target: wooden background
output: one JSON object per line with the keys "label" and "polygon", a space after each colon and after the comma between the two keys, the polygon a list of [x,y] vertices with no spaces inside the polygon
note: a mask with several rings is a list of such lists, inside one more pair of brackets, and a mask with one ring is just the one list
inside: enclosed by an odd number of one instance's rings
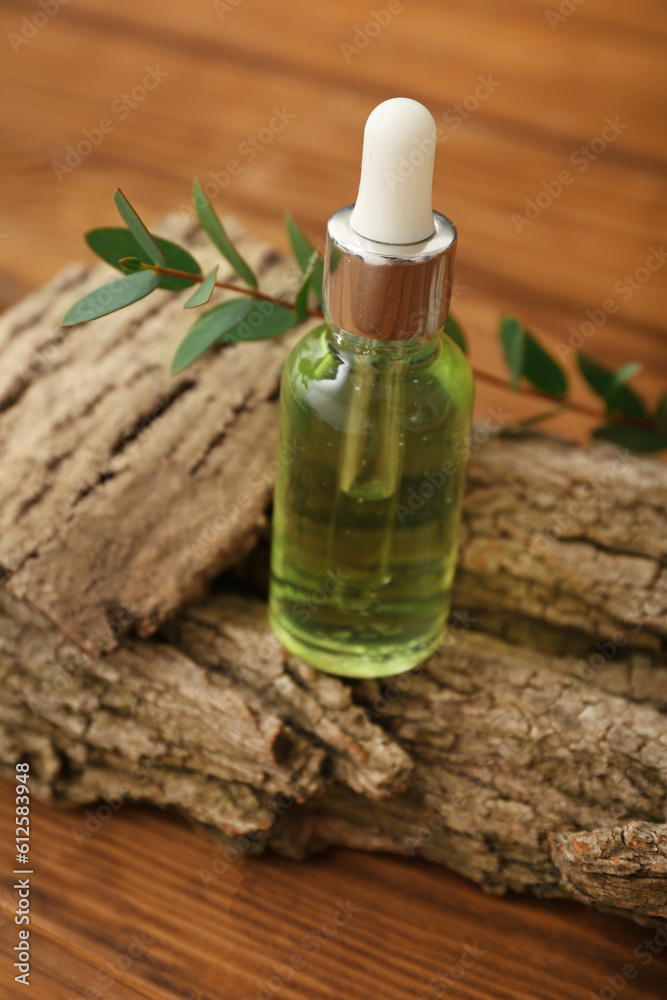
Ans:
{"label": "wooden background", "polygon": [[[8,305],[86,252],[80,234],[92,226],[117,223],[110,193],[119,184],[148,221],[188,202],[192,175],[209,185],[220,212],[237,215],[248,228],[284,247],[282,212],[290,209],[315,242],[321,242],[327,216],[356,196],[363,121],[375,104],[391,96],[407,95],[427,103],[444,132],[436,166],[435,204],[459,226],[458,291],[454,311],[468,333],[478,379],[477,415],[514,419],[536,412],[544,404],[493,383],[503,372],[495,334],[500,312],[517,314],[566,358],[571,336],[607,299],[619,308],[584,342],[589,353],[615,367],[632,358],[646,365],[636,383],[654,400],[667,381],[663,327],[665,269],[641,271],[664,237],[667,139],[663,124],[667,27],[662,0],[557,2],[530,0],[417,0],[369,5],[350,0],[178,2],[174,0],[73,0],[56,10],[57,0],[2,0],[0,304]],[[457,877],[421,862],[336,851],[303,865],[275,858],[241,859],[206,889],[198,871],[212,868],[214,847],[174,817],[124,806],[79,845],[71,829],[86,822],[85,813],[34,806],[33,1000],[175,998],[188,1000],[418,998],[562,1000],[619,994],[626,1000],[663,997],[667,949],[646,963],[632,953],[653,932],[564,903],[527,898],[493,899]],[[12,979],[11,817],[3,805],[0,826],[3,889],[0,893],[0,998],[26,994]],[[312,932],[333,919],[339,899],[359,910],[315,953]],[[104,118],[113,126],[82,160],[54,168]],[[554,430],[584,439],[595,418],[572,412],[551,423]],[[479,956],[446,993],[428,983],[438,973],[458,975],[466,945]],[[542,191],[540,216],[518,232],[511,219]],[[307,959],[287,984],[267,981],[298,951]],[[566,169],[574,180],[547,204],[546,189]],[[620,133],[602,152],[596,142],[610,118]],[[596,402],[575,376],[574,399],[594,411]],[[265,133],[277,107],[288,121],[280,131]],[[619,985],[628,961],[640,968],[637,977]],[[164,78],[149,91],[142,84],[149,71]],[[374,10],[386,25],[365,30]],[[587,168],[577,150],[593,144]],[[485,99],[474,98],[481,79],[487,81]],[[248,138],[260,134],[254,156]],[[230,160],[241,169],[228,177]]]}

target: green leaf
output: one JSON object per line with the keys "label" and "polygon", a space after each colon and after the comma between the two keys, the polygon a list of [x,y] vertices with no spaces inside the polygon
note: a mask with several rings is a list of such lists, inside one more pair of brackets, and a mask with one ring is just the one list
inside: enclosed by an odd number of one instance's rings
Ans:
{"label": "green leaf", "polygon": [[257,289],[258,283],[256,276],[246,262],[234,247],[226,233],[223,226],[196,178],[193,183],[193,200],[200,224],[213,243],[232,267],[238,276],[250,287]]}
{"label": "green leaf", "polygon": [[[614,389],[615,374],[582,352],[578,352],[577,361],[580,372],[594,392],[603,399],[609,412],[619,412],[625,415],[640,418],[646,417],[646,408],[642,399],[629,386],[620,384]],[[613,397],[609,397],[610,390],[613,390]]]}
{"label": "green leaf", "polygon": [[127,273],[132,273],[143,269],[142,266],[142,261],[136,257],[125,257],[118,261],[119,266]]}
{"label": "green leaf", "polygon": [[614,374],[608,388],[606,396],[607,410],[612,413],[616,408],[615,400],[619,392],[627,381],[642,370],[642,365],[637,362],[629,362],[623,366]]}
{"label": "green leaf", "polygon": [[219,265],[216,265],[206,276],[200,285],[187,300],[184,305],[185,308],[191,308],[203,305],[209,301],[214,290]]}
{"label": "green leaf", "polygon": [[582,375],[594,392],[604,400],[613,377],[613,373],[596,362],[589,356],[581,352],[577,352],[577,364]]}
{"label": "green leaf", "polygon": [[68,309],[62,321],[63,326],[69,326],[106,315],[124,307],[146,296],[158,286],[160,276],[151,271],[147,270],[131,274],[101,287],[89,293]]}
{"label": "green leaf", "polygon": [[555,360],[542,346],[533,335],[525,330],[523,376],[537,388],[550,395],[558,397],[564,397],[568,390],[568,381],[565,372]]}
{"label": "green leaf", "polygon": [[148,255],[149,262],[163,266],[167,266],[164,255],[144,224],[120,190],[116,189],[113,196],[115,204],[121,216],[143,251]]}
{"label": "green leaf", "polygon": [[655,425],[658,430],[666,435],[667,435],[667,392],[664,392],[661,398],[656,409],[654,420]]}
{"label": "green leaf", "polygon": [[464,354],[467,355],[467,341],[462,329],[458,323],[450,313],[444,325],[444,331],[447,336],[454,341]]}
{"label": "green leaf", "polygon": [[[97,255],[117,269],[122,271],[126,270],[119,264],[120,260],[129,257],[134,257],[144,263],[154,263],[143,250],[130,231],[122,227],[102,227],[88,231],[85,235],[86,242]],[[168,267],[201,276],[201,267],[187,250],[177,244],[158,236],[153,237],[164,256]],[[178,291],[191,286],[195,283],[189,279],[163,275],[160,278],[159,288],[169,290]]]}
{"label": "green leaf", "polygon": [[608,441],[637,452],[652,452],[667,449],[667,434],[653,428],[639,428],[617,424],[609,424],[596,428],[593,432],[593,438]]}
{"label": "green leaf", "polygon": [[506,362],[509,369],[512,389],[516,391],[524,370],[525,344],[525,335],[523,327],[516,318],[508,317],[501,317],[499,333],[504,352]]}
{"label": "green leaf", "polygon": [[319,302],[322,297],[323,273],[323,261],[308,239],[296,224],[290,214],[286,214],[285,223],[292,251],[301,271],[304,275],[308,268],[312,255],[316,253],[316,264],[311,275],[310,286],[315,293]]}
{"label": "green leaf", "polygon": [[220,337],[220,342],[226,344],[241,341],[250,341],[271,339],[280,335],[295,326],[299,321],[295,310],[287,306],[263,301],[257,301],[250,315],[234,329],[227,332]]}
{"label": "green leaf", "polygon": [[294,310],[286,306],[244,298],[237,298],[216,306],[197,320],[177,349],[172,365],[172,373],[176,374],[197,358],[214,343],[230,344],[236,342],[269,339],[276,337],[297,324],[298,318]]}
{"label": "green leaf", "polygon": [[171,368],[172,374],[178,373],[194,361],[223,335],[243,321],[254,308],[254,302],[246,297],[233,299],[215,306],[195,322],[179,345],[173,359]]}
{"label": "green leaf", "polygon": [[311,280],[314,269],[316,267],[318,258],[317,254],[313,252],[310,259],[309,265],[304,273],[302,282],[297,293],[295,303],[295,307],[298,318],[301,320],[305,319],[308,309],[308,295],[311,285]]}
{"label": "green leaf", "polygon": [[510,374],[512,388],[516,390],[522,377],[546,394],[562,398],[567,392],[568,381],[564,371],[560,366],[518,319],[511,317],[501,317],[500,336]]}

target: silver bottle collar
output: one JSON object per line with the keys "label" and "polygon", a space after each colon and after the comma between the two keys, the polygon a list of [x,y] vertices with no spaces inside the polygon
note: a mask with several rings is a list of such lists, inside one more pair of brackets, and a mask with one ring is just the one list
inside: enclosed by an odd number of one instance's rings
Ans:
{"label": "silver bottle collar", "polygon": [[434,234],[427,239],[416,244],[394,245],[375,242],[358,235],[349,224],[354,205],[348,205],[332,215],[328,222],[324,265],[323,310],[330,323],[348,332],[381,340],[406,340],[437,331],[445,322],[449,308],[457,234],[453,223],[442,214],[433,212]]}

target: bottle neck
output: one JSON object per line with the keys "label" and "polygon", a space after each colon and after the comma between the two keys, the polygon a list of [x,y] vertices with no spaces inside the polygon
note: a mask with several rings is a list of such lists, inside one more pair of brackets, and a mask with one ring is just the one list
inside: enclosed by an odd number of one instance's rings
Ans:
{"label": "bottle neck", "polygon": [[416,336],[407,340],[380,340],[349,332],[328,322],[326,335],[329,346],[334,354],[355,358],[368,358],[384,364],[397,363],[419,364],[432,358],[433,354],[437,352],[440,341],[441,330]]}

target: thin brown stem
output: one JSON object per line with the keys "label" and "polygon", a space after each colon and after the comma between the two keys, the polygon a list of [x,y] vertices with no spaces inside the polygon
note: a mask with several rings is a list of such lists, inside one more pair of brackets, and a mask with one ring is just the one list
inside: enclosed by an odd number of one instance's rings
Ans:
{"label": "thin brown stem", "polygon": [[508,432],[514,431],[530,427],[536,424],[555,417],[572,406],[566,402],[562,402],[558,405],[550,409],[521,419],[508,426],[502,428],[499,432],[500,436],[504,436]]}
{"label": "thin brown stem", "polygon": [[[524,427],[552,417],[567,409],[582,415],[591,417],[599,420],[605,415],[594,408],[570,401],[557,400],[557,398],[536,388],[523,386],[519,391],[520,395],[541,399],[548,399],[559,403],[553,410],[517,421],[511,427]],[[259,300],[294,309],[296,304],[266,294],[247,286],[241,286],[228,282],[215,281],[215,286],[227,290],[237,292]],[[201,283],[204,279],[203,275],[157,265],[143,264],[142,269],[152,270],[157,273]],[[509,388],[508,382],[500,377],[471,366],[473,373],[479,381],[505,389]],[[650,426],[651,421],[622,416],[618,422],[635,426]],[[309,309],[305,316],[323,319],[324,315],[321,309]]]}
{"label": "thin brown stem", "polygon": [[[235,291],[253,298],[289,308],[295,308],[295,303],[286,301],[266,294],[247,286],[241,286],[228,282],[215,281],[215,286],[226,290]],[[168,276],[182,278],[201,283],[204,279],[203,275],[197,274],[159,265],[149,265],[143,264],[142,269],[151,270],[157,273]],[[306,316],[324,318],[321,310],[308,309]]]}

